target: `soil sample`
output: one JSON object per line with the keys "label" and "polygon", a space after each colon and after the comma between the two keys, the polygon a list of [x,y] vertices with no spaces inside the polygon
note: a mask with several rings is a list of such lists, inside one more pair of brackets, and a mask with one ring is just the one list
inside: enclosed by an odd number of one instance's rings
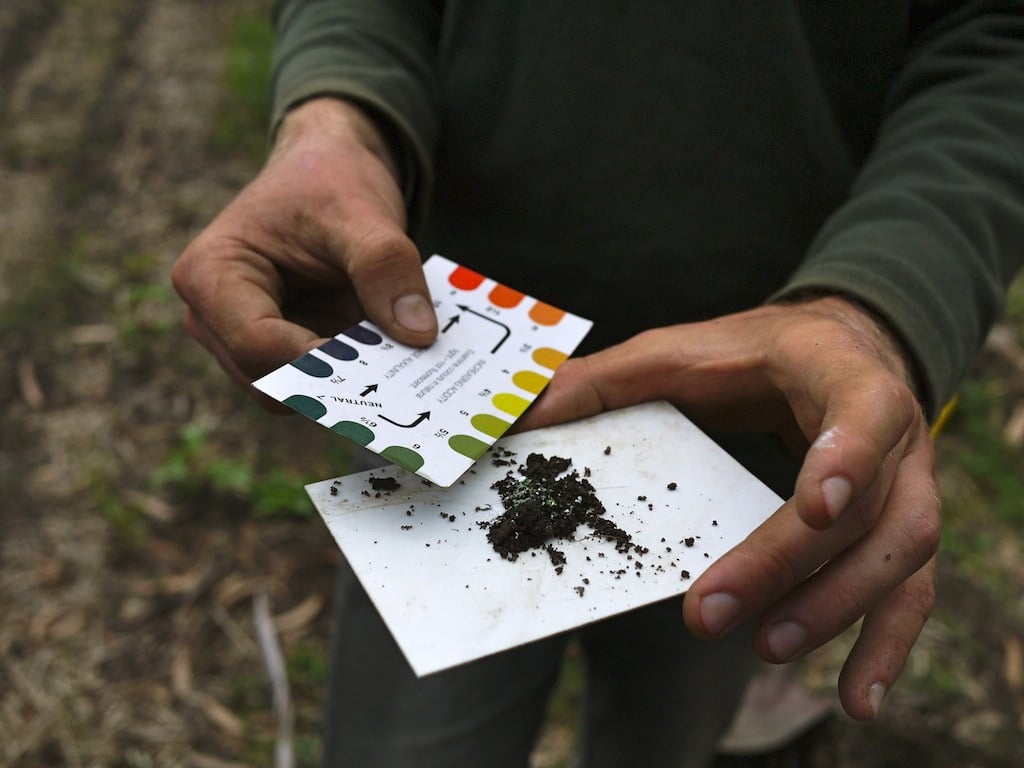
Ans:
{"label": "soil sample", "polygon": [[515,561],[521,553],[534,549],[545,548],[557,573],[561,573],[565,563],[565,554],[548,543],[555,539],[573,540],[579,525],[588,526],[595,535],[613,542],[618,551],[626,552],[632,549],[639,553],[648,551],[633,543],[630,535],[603,516],[606,511],[589,480],[571,468],[571,459],[555,456],[549,458],[532,452],[516,473],[510,472],[492,486],[500,496],[505,512],[493,520],[480,524],[487,532],[487,538],[496,552],[505,559]]}

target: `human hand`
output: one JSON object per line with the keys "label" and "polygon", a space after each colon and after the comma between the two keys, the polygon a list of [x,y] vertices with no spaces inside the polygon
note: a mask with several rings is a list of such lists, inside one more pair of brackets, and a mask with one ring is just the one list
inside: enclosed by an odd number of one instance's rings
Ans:
{"label": "human hand", "polygon": [[[188,247],[174,266],[172,277],[175,288],[188,305],[184,322],[188,332],[207,348],[233,377],[248,388],[254,379],[318,346],[327,337],[367,317],[389,336],[416,347],[431,343],[438,329],[417,249],[404,232],[406,214],[393,158],[375,125],[355,106],[333,99],[315,99],[296,108],[284,121],[275,147],[263,170]],[[250,387],[250,391],[268,408],[275,406]]]}
{"label": "human hand", "polygon": [[863,309],[836,296],[798,303],[768,306],[706,322],[652,330],[597,354],[567,361],[519,425],[522,430],[570,420],[648,400],[668,399],[698,423],[710,428],[773,431],[805,454],[793,496],[743,542],[719,560],[693,584],[682,607],[686,624],[697,636],[717,639],[756,616],[752,645],[763,659],[778,663],[794,660],[822,645],[863,617],[860,633],[840,675],[839,692],[844,708],[854,719],[871,719],[898,676],[934,604],[935,557],[940,533],[940,504],[934,474],[934,451],[900,344]]}

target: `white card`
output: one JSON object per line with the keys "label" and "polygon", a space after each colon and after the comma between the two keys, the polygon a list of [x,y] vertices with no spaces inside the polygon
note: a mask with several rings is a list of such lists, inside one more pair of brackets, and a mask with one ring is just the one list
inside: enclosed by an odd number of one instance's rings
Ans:
{"label": "white card", "polygon": [[[416,673],[421,676],[680,594],[716,560],[741,541],[780,506],[783,501],[668,403],[648,403],[568,424],[505,437],[451,489],[435,488],[399,467],[388,467],[307,485],[308,494]],[[584,526],[577,530],[573,541],[556,540],[551,543],[566,556],[560,574],[544,550],[525,552],[512,562],[497,555],[481,525],[504,511],[497,492],[490,487],[517,466],[503,465],[508,450],[521,465],[532,452],[572,459],[572,469],[588,476],[607,512],[603,515],[629,534],[647,553],[622,552]],[[400,486],[391,492],[373,488],[391,478]]]}
{"label": "white card", "polygon": [[302,357],[254,382],[255,388],[347,438],[441,486],[450,486],[506,431],[544,389],[557,367],[572,353],[589,330],[591,322],[520,293],[436,254],[424,263],[424,272],[436,308],[440,332],[436,342],[428,349],[411,348],[387,338],[369,322],[360,323]]}

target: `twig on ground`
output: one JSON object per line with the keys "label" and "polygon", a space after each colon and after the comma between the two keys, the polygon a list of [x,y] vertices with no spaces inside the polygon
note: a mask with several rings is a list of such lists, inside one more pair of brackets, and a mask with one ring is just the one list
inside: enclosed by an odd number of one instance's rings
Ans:
{"label": "twig on ground", "polygon": [[270,612],[269,600],[265,591],[261,591],[254,596],[253,605],[253,616],[258,642],[271,685],[273,703],[278,722],[278,733],[275,754],[275,768],[294,768],[293,735],[293,710],[285,665]]}
{"label": "twig on ground", "polygon": [[17,377],[23,401],[33,410],[40,410],[46,405],[46,397],[39,383],[34,362],[31,357],[22,357],[17,363]]}

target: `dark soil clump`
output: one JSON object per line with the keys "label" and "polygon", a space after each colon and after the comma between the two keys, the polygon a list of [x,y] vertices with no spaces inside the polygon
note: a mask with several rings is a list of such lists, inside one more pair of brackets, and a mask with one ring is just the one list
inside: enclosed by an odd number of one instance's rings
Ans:
{"label": "dark soil clump", "polygon": [[571,540],[580,524],[590,527],[596,535],[613,542],[618,551],[623,552],[634,549],[638,552],[647,551],[632,543],[631,536],[602,515],[606,512],[591,483],[574,470],[565,474],[571,465],[571,459],[555,456],[548,458],[533,452],[518,469],[518,476],[511,472],[492,486],[499,493],[505,512],[493,520],[479,524],[487,530],[487,538],[496,552],[505,559],[513,561],[522,553],[535,548],[545,548],[557,573],[561,573],[566,561],[564,553],[549,544],[555,538]]}
{"label": "dark soil clump", "polygon": [[374,491],[384,491],[389,492],[397,490],[400,488],[400,484],[393,477],[379,477],[369,476],[369,483]]}

